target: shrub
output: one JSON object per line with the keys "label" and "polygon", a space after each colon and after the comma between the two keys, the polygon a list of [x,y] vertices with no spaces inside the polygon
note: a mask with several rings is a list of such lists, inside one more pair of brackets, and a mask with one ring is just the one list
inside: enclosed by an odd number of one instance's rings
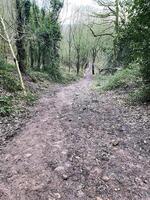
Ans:
{"label": "shrub", "polygon": [[150,85],[145,86],[144,84],[143,86],[138,89],[134,92],[129,95],[129,101],[133,103],[141,103],[150,102]]}
{"label": "shrub", "polygon": [[30,106],[34,105],[34,103],[37,99],[37,95],[30,92],[29,93],[28,91],[27,96],[25,96],[21,97],[25,100],[26,104]]}
{"label": "shrub", "polygon": [[139,68],[137,67],[131,67],[133,68],[129,68],[118,70],[115,74],[106,76],[102,76],[98,81],[97,86],[102,90],[113,90],[119,88],[126,88],[132,86],[137,86],[139,83],[141,79],[140,80],[140,75]]}
{"label": "shrub", "polygon": [[14,92],[22,90],[20,83],[15,77],[12,73],[7,72],[3,71],[4,72],[0,71],[0,83],[5,90],[9,92]]}
{"label": "shrub", "polygon": [[13,109],[12,104],[12,96],[1,96],[0,99],[0,115],[4,117],[5,116],[11,115],[9,114],[11,113]]}
{"label": "shrub", "polygon": [[28,73],[33,82],[35,82],[35,83],[39,81],[43,82],[45,80],[49,80],[49,76],[46,72],[42,72],[38,71],[29,70]]}

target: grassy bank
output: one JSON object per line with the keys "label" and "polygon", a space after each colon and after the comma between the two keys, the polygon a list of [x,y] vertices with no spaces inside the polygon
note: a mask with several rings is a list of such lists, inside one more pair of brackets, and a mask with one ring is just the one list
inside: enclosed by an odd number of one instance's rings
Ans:
{"label": "grassy bank", "polygon": [[96,89],[97,90],[101,92],[113,90],[126,91],[128,94],[128,100],[132,101],[133,102],[146,102],[150,101],[150,87],[148,86],[143,85],[141,76],[140,69],[138,65],[137,65],[134,64],[129,67],[124,69],[119,69],[116,73],[107,75],[98,75],[96,76],[94,86]]}

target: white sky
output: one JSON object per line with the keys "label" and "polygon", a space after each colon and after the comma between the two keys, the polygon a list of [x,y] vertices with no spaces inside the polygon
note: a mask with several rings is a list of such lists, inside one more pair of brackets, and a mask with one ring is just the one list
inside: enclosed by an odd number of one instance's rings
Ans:
{"label": "white sky", "polygon": [[80,8],[84,8],[88,7],[95,8],[97,7],[97,4],[93,1],[95,0],[65,0],[64,3],[64,7],[61,13],[61,20],[65,22],[63,23],[68,23],[69,20],[70,22],[70,18],[73,13]]}
{"label": "white sky", "polygon": [[[65,22],[63,23],[68,23],[70,20],[70,16],[71,18],[72,13],[80,8],[87,7],[96,8],[97,6],[97,4],[93,1],[95,0],[64,0],[64,7],[61,13],[61,21]],[[47,1],[45,0],[36,0],[36,1],[40,6],[43,5],[43,2]]]}
{"label": "white sky", "polygon": [[[65,6],[68,2],[69,6],[73,7],[76,6],[92,6],[94,2],[93,0],[64,0],[65,2]],[[41,4],[47,0],[36,0],[36,1],[39,5],[43,5]]]}

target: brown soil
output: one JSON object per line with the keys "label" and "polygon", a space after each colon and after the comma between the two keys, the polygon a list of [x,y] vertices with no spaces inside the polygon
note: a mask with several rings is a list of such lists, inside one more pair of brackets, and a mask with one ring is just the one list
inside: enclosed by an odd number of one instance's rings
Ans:
{"label": "brown soil", "polygon": [[2,149],[0,157],[0,200],[81,200],[150,200],[150,123],[149,119],[150,111],[148,106],[126,106],[123,102],[124,95],[118,95],[114,92],[108,92],[103,94],[99,94],[90,89],[91,83],[91,77],[88,75],[82,80],[69,86],[56,88],[55,94],[53,96],[49,93],[45,94],[34,108],[34,113],[36,113],[16,137],[4,147]]}

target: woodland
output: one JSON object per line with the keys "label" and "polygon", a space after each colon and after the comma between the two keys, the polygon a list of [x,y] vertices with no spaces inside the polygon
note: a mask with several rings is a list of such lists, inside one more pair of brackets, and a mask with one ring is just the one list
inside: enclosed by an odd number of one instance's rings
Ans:
{"label": "woodland", "polygon": [[98,83],[101,87],[108,88],[126,87],[131,81],[135,86],[135,90],[131,95],[138,100],[144,102],[149,101],[149,81],[150,74],[149,47],[149,1],[139,1],[118,0],[114,1],[96,0],[97,6],[97,10],[87,6],[75,9],[67,23],[61,22],[60,15],[64,2],[58,0],[50,1],[46,1],[41,8],[36,1],[24,0],[13,0],[8,2],[1,0],[1,31],[0,35],[1,43],[0,57],[1,75],[1,86],[7,88],[7,79],[9,79],[9,70],[16,67],[16,72],[18,72],[18,83],[26,94],[26,90],[22,76],[26,75],[30,75],[30,72],[40,72],[48,75],[51,80],[57,81],[61,81],[62,77],[60,67],[68,68],[69,73],[72,69],[79,75],[90,62],[93,67],[93,75],[96,69],[105,76],[96,76],[100,79],[104,79],[109,84],[103,85]]}
{"label": "woodland", "polygon": [[149,163],[150,149],[150,66],[150,0],[91,0],[89,5],[85,0],[71,10],[72,1],[68,0],[0,0],[0,199],[5,200],[55,200],[59,199],[66,200],[119,200],[146,200],[150,199],[149,187],[150,183]]}

